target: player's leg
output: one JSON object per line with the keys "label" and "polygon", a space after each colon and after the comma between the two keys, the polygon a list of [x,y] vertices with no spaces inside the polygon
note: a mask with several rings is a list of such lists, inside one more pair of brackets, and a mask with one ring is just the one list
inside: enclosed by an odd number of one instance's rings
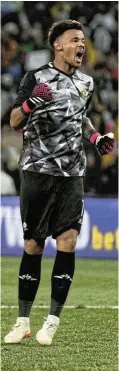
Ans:
{"label": "player's leg", "polygon": [[12,329],[5,337],[5,343],[18,343],[22,341],[22,339],[29,337],[31,333],[30,326],[30,319],[29,319],[31,308],[33,304],[38,288],[40,282],[41,270],[42,249],[35,240],[31,239],[32,240],[25,240],[24,248],[24,252],[22,258],[20,266],[19,275],[19,292],[18,299],[19,309],[19,313],[15,324]]}
{"label": "player's leg", "polygon": [[46,344],[50,345],[52,341],[54,335],[58,327],[60,314],[68,295],[68,294],[73,278],[75,266],[75,248],[78,234],[80,231],[81,226],[83,217],[83,180],[78,178],[75,181],[71,179],[69,182],[65,183],[64,179],[64,188],[62,189],[63,193],[60,194],[59,202],[57,202],[58,209],[56,215],[58,215],[56,222],[55,231],[56,238],[57,244],[57,252],[52,274],[51,285],[51,301],[50,312],[44,325],[42,329],[37,333],[36,338],[40,344]]}
{"label": "player's leg", "polygon": [[[23,338],[29,336],[30,330],[29,317],[32,305],[34,301],[38,288],[40,282],[41,270],[41,261],[45,238],[45,230],[47,232],[47,217],[44,221],[44,216],[46,216],[46,203],[48,204],[49,193],[47,188],[47,197],[46,194],[46,189],[44,185],[45,182],[43,177],[33,173],[29,174],[29,172],[22,173],[20,206],[21,212],[22,223],[24,232],[24,251],[22,259],[20,266],[19,275],[19,293],[18,297],[19,303],[19,315],[16,323],[13,329],[5,338],[6,343],[20,342]],[[50,192],[50,182],[47,182],[49,187]]]}
{"label": "player's leg", "polygon": [[75,265],[75,247],[77,239],[78,231],[71,229],[60,235],[57,239],[57,252],[55,261],[52,274],[52,285],[51,302],[50,313],[47,318],[41,330],[37,332],[36,337],[37,341],[42,345],[50,345],[58,327],[60,322],[60,314],[67,297],[73,277],[74,273]]}
{"label": "player's leg", "polygon": [[19,291],[18,295],[19,311],[19,317],[24,317],[29,318],[30,314],[31,308],[35,299],[36,294],[39,286],[41,274],[41,262],[43,250],[43,246],[44,242],[41,244],[37,242],[33,239],[27,240],[26,238],[24,245],[24,251],[20,266],[19,273]]}
{"label": "player's leg", "polygon": [[55,316],[60,317],[60,314],[68,295],[69,290],[73,279],[75,268],[75,248],[77,240],[78,232],[78,231],[73,229],[69,229],[57,237],[56,242],[57,240],[57,251],[53,269],[52,273],[51,284],[52,288],[51,293],[51,301],[50,314]]}

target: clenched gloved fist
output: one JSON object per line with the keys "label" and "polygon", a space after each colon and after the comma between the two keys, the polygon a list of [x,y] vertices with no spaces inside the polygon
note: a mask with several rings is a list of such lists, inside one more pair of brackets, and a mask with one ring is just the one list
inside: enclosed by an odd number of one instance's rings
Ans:
{"label": "clenched gloved fist", "polygon": [[102,137],[99,133],[96,133],[92,134],[92,135],[90,139],[91,142],[96,145],[98,152],[101,156],[102,156],[111,152],[115,149],[116,145],[115,146],[114,135],[113,133],[108,133],[103,136]]}
{"label": "clenched gloved fist", "polygon": [[35,86],[35,87],[32,92],[32,96],[28,99],[22,104],[22,109],[25,115],[31,112],[35,107],[40,106],[42,107],[46,104],[44,103],[52,100],[52,92],[50,88],[44,83],[42,83],[40,84]]}
{"label": "clenched gloved fist", "polygon": [[37,97],[39,97],[45,101],[51,101],[52,99],[52,92],[50,88],[44,83],[40,83],[38,86],[37,84],[33,90],[32,95],[32,96]]}
{"label": "clenched gloved fist", "polygon": [[97,137],[96,142],[96,144],[95,142],[98,151],[101,156],[102,156],[111,152],[115,149],[114,133],[113,135],[113,133],[109,133],[105,135],[100,137]]}

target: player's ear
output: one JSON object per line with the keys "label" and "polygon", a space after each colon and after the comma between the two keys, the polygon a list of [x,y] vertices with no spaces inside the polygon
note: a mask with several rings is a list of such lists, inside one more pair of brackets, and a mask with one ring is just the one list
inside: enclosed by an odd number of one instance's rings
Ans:
{"label": "player's ear", "polygon": [[54,43],[54,47],[56,51],[62,51],[63,49],[62,44],[60,42],[56,41]]}

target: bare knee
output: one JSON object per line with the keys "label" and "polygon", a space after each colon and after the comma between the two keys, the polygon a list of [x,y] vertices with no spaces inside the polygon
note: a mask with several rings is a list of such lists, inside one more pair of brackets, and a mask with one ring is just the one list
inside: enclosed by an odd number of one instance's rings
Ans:
{"label": "bare knee", "polygon": [[26,253],[30,255],[34,255],[41,254],[43,250],[43,249],[42,247],[38,245],[36,241],[32,239],[28,240],[25,240],[24,245],[24,249]]}
{"label": "bare knee", "polygon": [[63,233],[59,236],[58,235],[56,242],[57,240],[57,248],[59,251],[70,252],[74,252],[77,240],[78,232],[76,230],[72,229],[69,230]]}

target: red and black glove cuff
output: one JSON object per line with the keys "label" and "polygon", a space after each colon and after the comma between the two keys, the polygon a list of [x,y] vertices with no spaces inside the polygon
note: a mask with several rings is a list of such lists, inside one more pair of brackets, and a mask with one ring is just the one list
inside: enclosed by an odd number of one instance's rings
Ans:
{"label": "red and black glove cuff", "polygon": [[97,132],[96,132],[92,134],[90,138],[90,142],[93,144],[95,144],[96,140],[100,135],[101,137],[101,134]]}
{"label": "red and black glove cuff", "polygon": [[22,104],[21,111],[26,115],[27,115],[32,112],[33,109],[39,105],[40,106],[46,105],[45,104],[45,102],[39,97],[32,97],[28,99]]}

